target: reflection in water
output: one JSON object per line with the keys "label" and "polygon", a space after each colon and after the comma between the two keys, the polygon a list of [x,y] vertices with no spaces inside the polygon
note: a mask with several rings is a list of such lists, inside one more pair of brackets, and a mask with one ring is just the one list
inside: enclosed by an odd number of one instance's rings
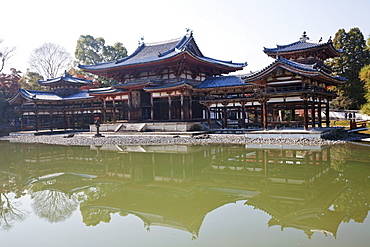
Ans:
{"label": "reflection in water", "polygon": [[22,220],[25,216],[9,198],[10,193],[20,198],[26,191],[33,197],[32,205],[36,215],[51,222],[65,221],[78,207],[87,226],[95,226],[102,222],[110,222],[112,213],[117,213],[122,216],[135,215],[141,219],[148,230],[154,225],[165,226],[187,231],[198,237],[203,220],[208,213],[226,204],[242,200],[248,205],[267,213],[272,218],[267,222],[267,226],[279,226],[283,230],[288,227],[303,230],[310,238],[315,231],[336,236],[339,225],[352,219],[361,223],[366,219],[369,210],[370,196],[368,154],[368,147],[335,146],[322,148],[297,146],[286,149],[277,148],[272,146],[266,149],[250,146],[145,146],[122,146],[82,147],[54,146],[0,143],[1,154],[14,153],[1,162],[0,223],[3,228],[8,228],[18,220]]}
{"label": "reflection in water", "polygon": [[[11,173],[7,171],[0,171],[0,228],[3,230],[9,230],[15,222],[24,220],[27,214],[28,213],[18,209],[18,204],[16,199],[24,195],[22,183],[20,179],[18,174]],[[3,155],[0,157],[4,157]]]}
{"label": "reflection in water", "polygon": [[16,221],[21,221],[25,219],[27,213],[18,209],[17,204],[13,199],[11,194],[0,193],[0,226],[2,230],[9,230]]}
{"label": "reflection in water", "polygon": [[47,190],[39,191],[32,194],[33,201],[32,206],[34,210],[35,214],[41,218],[44,218],[51,223],[63,221],[72,215],[73,211],[77,209],[78,203],[77,198],[74,194],[70,199],[65,193],[59,191]]}

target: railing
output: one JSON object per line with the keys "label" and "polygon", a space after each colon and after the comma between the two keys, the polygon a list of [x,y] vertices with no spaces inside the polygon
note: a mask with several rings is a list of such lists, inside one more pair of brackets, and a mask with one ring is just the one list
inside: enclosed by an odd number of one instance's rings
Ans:
{"label": "railing", "polygon": [[368,122],[367,120],[359,121],[354,120],[350,120],[350,130],[351,130],[359,128],[367,128],[367,122]]}
{"label": "railing", "polygon": [[60,106],[53,106],[55,105],[49,106],[39,106],[41,105],[33,106],[26,106],[16,107],[17,110],[23,111],[27,111],[46,110],[55,110],[53,111],[60,110],[70,110],[77,109],[84,110],[101,108],[104,106],[100,104],[97,105],[84,105]]}
{"label": "railing", "polygon": [[218,95],[205,96],[203,100],[232,100],[254,98],[259,95],[261,94],[265,94],[269,95],[273,94],[296,93],[323,93],[332,95],[336,95],[334,91],[319,87],[310,85],[308,86],[302,87],[302,85],[298,85],[294,86],[287,86],[271,87],[267,87],[254,92],[236,93],[234,94]]}

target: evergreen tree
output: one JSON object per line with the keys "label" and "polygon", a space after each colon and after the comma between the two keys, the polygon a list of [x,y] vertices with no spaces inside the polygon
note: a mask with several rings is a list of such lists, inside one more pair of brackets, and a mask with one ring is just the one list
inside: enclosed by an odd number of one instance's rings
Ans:
{"label": "evergreen tree", "polygon": [[95,38],[90,35],[81,35],[78,40],[75,52],[75,56],[79,63],[86,65],[89,64],[95,64],[103,62],[107,62],[117,60],[123,58],[127,56],[127,50],[120,41],[111,46],[105,44],[105,41],[103,37]]}
{"label": "evergreen tree", "polygon": [[364,87],[365,93],[366,91],[365,97],[367,101],[361,108],[361,111],[365,114],[366,114],[370,115],[370,64],[363,67],[360,72],[360,79],[365,83]]}
{"label": "evergreen tree", "polygon": [[32,90],[36,90],[49,91],[49,90],[51,88],[42,86],[37,82],[44,80],[44,79],[39,73],[30,71],[31,70],[27,70],[26,74],[22,76],[22,77],[19,82],[21,88]]}
{"label": "evergreen tree", "polygon": [[333,69],[333,73],[339,76],[343,76],[347,78],[347,82],[344,83],[337,88],[339,97],[334,101],[332,106],[335,108],[350,109],[358,109],[366,102],[365,98],[364,83],[359,78],[359,73],[362,67],[368,63],[370,56],[369,51],[366,50],[366,45],[364,37],[359,28],[356,27],[347,32],[343,29],[338,30],[333,41],[335,48],[344,50],[341,56],[337,58],[331,59],[328,63]]}
{"label": "evergreen tree", "polygon": [[[368,61],[368,64],[363,67],[360,72],[359,76],[361,81],[364,82],[365,98],[367,101],[361,108],[362,113],[370,115],[370,61]],[[368,38],[367,42],[367,46],[365,49],[366,51],[370,51],[370,38]]]}
{"label": "evergreen tree", "polygon": [[[127,51],[121,42],[117,42],[112,46],[105,44],[105,40],[101,37],[95,38],[90,35],[81,35],[78,40],[75,52],[75,56],[78,62],[78,63],[86,65],[89,64],[95,64],[105,62],[114,61],[123,58],[127,56]],[[105,86],[108,86],[119,83],[113,79],[98,76],[94,78]],[[85,74],[80,72],[78,73]]]}

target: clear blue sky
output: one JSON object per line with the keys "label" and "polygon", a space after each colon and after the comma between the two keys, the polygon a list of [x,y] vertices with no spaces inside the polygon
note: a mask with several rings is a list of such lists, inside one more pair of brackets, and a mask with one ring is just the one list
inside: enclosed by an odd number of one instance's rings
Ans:
{"label": "clear blue sky", "polygon": [[105,38],[107,44],[112,45],[116,42],[122,42],[130,54],[137,48],[138,40],[144,36],[145,42],[156,42],[180,37],[185,34],[185,28],[193,29],[195,39],[204,55],[209,57],[236,62],[249,62],[244,72],[262,69],[273,61],[262,52],[263,47],[273,47],[297,41],[305,30],[312,41],[319,40],[321,36],[324,42],[334,36],[338,29],[343,28],[347,31],[353,27],[359,27],[367,40],[370,34],[370,0],[312,0],[308,1],[288,0],[135,0],[118,1],[114,0],[95,1],[75,0],[54,1],[46,0],[13,0],[1,3],[0,28],[0,37],[5,41],[0,45],[17,46],[17,54],[12,58],[10,66],[25,71],[28,66],[28,58],[31,51],[46,42],[52,42],[63,46],[73,55],[77,41],[80,35],[91,35]]}

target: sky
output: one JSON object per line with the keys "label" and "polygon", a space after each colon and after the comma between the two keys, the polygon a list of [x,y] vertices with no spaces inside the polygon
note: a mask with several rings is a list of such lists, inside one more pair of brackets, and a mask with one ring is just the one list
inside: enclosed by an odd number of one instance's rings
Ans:
{"label": "sky", "polygon": [[73,56],[79,35],[91,35],[95,37],[103,37],[109,46],[121,41],[131,55],[138,46],[138,42],[142,36],[146,43],[163,41],[181,37],[186,34],[186,28],[193,30],[194,38],[204,55],[212,58],[240,63],[248,62],[248,66],[240,73],[245,73],[262,69],[272,63],[273,59],[267,57],[263,52],[264,47],[270,48],[298,41],[305,30],[311,41],[317,41],[321,38],[326,41],[343,27],[347,32],[354,27],[359,27],[365,38],[369,38],[370,32],[370,0],[311,0],[307,1],[291,0],[120,0],[106,0],[102,1],[90,0],[67,0],[61,1],[39,0],[14,0],[1,2],[0,6],[2,10],[0,16],[0,37],[3,41],[0,46],[16,46],[16,53],[11,59],[6,69],[13,67],[25,72],[29,68],[28,59],[31,52],[45,43],[49,42],[61,45]]}

